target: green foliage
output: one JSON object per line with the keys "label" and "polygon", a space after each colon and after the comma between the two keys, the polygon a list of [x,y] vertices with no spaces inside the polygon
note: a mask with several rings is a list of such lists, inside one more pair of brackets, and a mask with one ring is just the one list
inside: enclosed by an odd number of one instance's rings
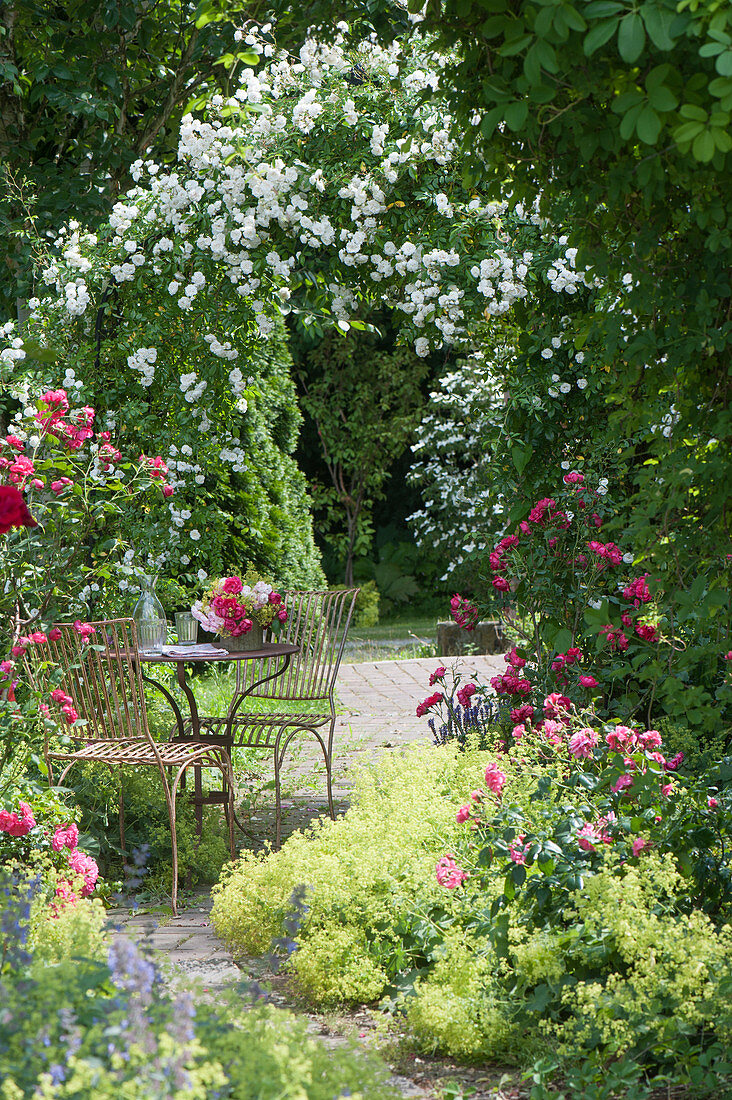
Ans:
{"label": "green foliage", "polygon": [[350,1047],[331,1049],[310,1035],[307,1021],[282,1010],[266,1005],[253,1006],[242,1013],[240,996],[225,995],[215,1008],[201,1004],[197,1013],[196,1032],[211,1059],[216,1059],[225,1071],[228,1091],[224,1094],[232,1100],[250,1100],[253,1093],[262,1100],[326,1100],[349,1095],[366,1100],[394,1100],[394,1094],[388,1083],[388,1072],[383,1064],[368,1052]]}
{"label": "green foliage", "polygon": [[[0,1045],[0,1095],[3,1100],[30,1100],[41,1096],[53,1100],[92,1096],[108,1100],[122,1096],[130,1100],[207,1100],[219,1096],[239,1100],[327,1100],[345,1093],[367,1100],[387,1100],[394,1095],[387,1081],[387,1069],[373,1055],[349,1048],[332,1051],[308,1035],[308,1023],[268,1004],[242,1003],[249,991],[245,987],[218,994],[215,1005],[185,992],[171,992],[156,966],[130,942],[118,937],[110,944],[108,961],[100,962],[80,953],[73,959],[38,950],[0,978],[4,1014]],[[22,917],[15,934],[22,939]],[[91,948],[99,946],[95,931]]]}
{"label": "green foliage", "polygon": [[[447,0],[428,4],[413,33],[435,40],[448,56],[439,83],[455,116],[455,133],[463,132],[464,177],[531,205],[539,194],[541,213],[563,229],[577,250],[576,269],[589,268],[607,289],[618,287],[617,306],[595,289],[568,310],[561,294],[553,307],[545,295],[529,298],[517,313],[524,333],[518,343],[523,354],[559,335],[563,315],[575,350],[587,351],[588,396],[598,384],[604,409],[600,439],[621,448],[636,545],[678,577],[679,587],[688,592],[696,574],[709,566],[716,573],[729,538],[723,517],[728,495],[730,440],[728,377],[731,341],[729,272],[732,237],[730,106],[730,12],[726,4],[647,0],[643,3],[549,4],[536,0],[473,5]],[[596,409],[584,410],[581,399],[560,418],[510,416],[501,449],[511,481],[510,445],[526,456],[540,437],[557,454],[582,436]],[[529,364],[522,356],[507,380],[513,404]],[[659,422],[658,399],[666,402],[667,430],[648,433]],[[539,496],[545,493],[539,466],[526,470]],[[551,364],[544,364],[544,385],[532,395],[544,402]]]}
{"label": "green foliage", "polygon": [[[352,622],[352,626],[360,628],[367,628],[375,625],[379,622],[380,612],[380,593],[375,581],[371,580],[361,584],[356,600]],[[335,585],[332,590],[340,590],[345,589],[345,585]]]}
{"label": "green foliage", "polygon": [[31,908],[28,941],[28,949],[33,955],[36,972],[41,973],[44,967],[59,963],[63,960],[82,957],[98,961],[106,956],[106,943],[104,932],[106,921],[106,911],[101,900],[80,898],[75,903],[60,907],[49,907],[47,898],[35,898]]}
{"label": "green foliage", "polygon": [[313,484],[314,505],[326,515],[321,537],[331,544],[345,564],[345,584],[352,584],[354,556],[368,554],[373,534],[371,517],[374,501],[383,498],[392,463],[404,450],[418,422],[422,402],[421,385],[427,370],[426,363],[407,347],[384,346],[384,340],[373,334],[352,330],[345,334],[339,331],[325,335],[319,342],[308,344],[301,338],[298,351],[298,374],[302,389],[301,405],[316,427],[322,457],[329,476],[329,485]]}

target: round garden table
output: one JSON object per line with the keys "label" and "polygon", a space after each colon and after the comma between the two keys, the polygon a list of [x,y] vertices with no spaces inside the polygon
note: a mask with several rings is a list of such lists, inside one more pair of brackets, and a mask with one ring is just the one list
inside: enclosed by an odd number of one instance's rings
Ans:
{"label": "round garden table", "polygon": [[[137,652],[136,657],[140,664],[143,681],[156,688],[168,701],[176,720],[177,732],[171,737],[172,741],[182,740],[221,745],[231,758],[234,739],[234,725],[242,703],[261,685],[278,678],[287,670],[293,656],[299,652],[299,646],[283,643],[264,643],[260,649],[213,654],[185,653],[170,655],[160,652]],[[245,690],[235,689],[225,719],[213,719],[200,715],[196,698],[187,680],[186,666],[239,664],[251,660],[278,661],[274,670],[248,684]],[[225,782],[222,790],[203,794],[201,766],[194,766],[194,788],[193,801],[196,820],[196,833],[202,835],[203,804],[229,804]],[[176,680],[188,704],[188,717],[184,716],[173,694],[158,680],[147,674],[144,667],[150,665],[176,666]],[[234,814],[234,819],[241,830],[247,832]],[[243,679],[237,676],[237,685]],[[185,775],[181,785],[185,786]]]}

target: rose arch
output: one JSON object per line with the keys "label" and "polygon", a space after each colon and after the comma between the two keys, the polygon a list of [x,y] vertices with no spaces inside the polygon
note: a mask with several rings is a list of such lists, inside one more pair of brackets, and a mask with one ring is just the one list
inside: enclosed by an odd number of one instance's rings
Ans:
{"label": "rose arch", "polygon": [[164,457],[175,492],[166,502],[167,524],[149,512],[129,516],[130,533],[160,561],[173,561],[193,578],[202,561],[214,569],[229,553],[267,564],[287,583],[315,583],[320,577],[303,480],[292,457],[299,421],[282,320],[289,312],[313,328],[361,326],[371,304],[387,304],[400,318],[401,335],[421,356],[444,345],[470,345],[540,283],[567,308],[576,291],[592,283],[574,268],[574,257],[532,210],[480,197],[462,177],[449,119],[434,106],[441,59],[367,43],[356,57],[341,41],[325,46],[308,40],[298,57],[275,53],[264,37],[252,45],[270,57],[227,102],[215,96],[202,117],[186,116],[181,129],[178,162],[172,169],[147,160],[134,165],[135,185],[116,203],[108,220],[93,234],[72,221],[41,257],[39,287],[23,322],[5,324],[0,376],[8,392],[27,408],[43,385],[63,386],[79,404],[92,404],[121,447]]}

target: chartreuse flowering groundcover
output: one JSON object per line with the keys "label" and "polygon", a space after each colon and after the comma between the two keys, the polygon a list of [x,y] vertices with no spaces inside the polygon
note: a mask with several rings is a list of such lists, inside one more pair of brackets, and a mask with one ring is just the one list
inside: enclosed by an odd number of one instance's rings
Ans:
{"label": "chartreuse flowering groundcover", "polygon": [[226,871],[214,893],[213,924],[236,953],[259,954],[281,931],[294,887],[307,882],[306,913],[286,964],[298,990],[317,1006],[369,1002],[404,1019],[411,1041],[421,1051],[534,1068],[535,1097],[554,1096],[549,1084],[558,1067],[580,1097],[650,1096],[659,1084],[703,1084],[693,1095],[715,1096],[732,1084],[732,1067],[725,1052],[732,1037],[732,958],[729,776],[718,769],[696,780],[664,771],[659,733],[598,721],[592,714],[555,710],[545,729],[525,730],[509,747],[483,722],[482,737],[493,747],[478,751],[474,738],[433,747],[414,747],[360,772],[351,809],[338,822],[324,821],[290,838],[279,852],[244,856]]}

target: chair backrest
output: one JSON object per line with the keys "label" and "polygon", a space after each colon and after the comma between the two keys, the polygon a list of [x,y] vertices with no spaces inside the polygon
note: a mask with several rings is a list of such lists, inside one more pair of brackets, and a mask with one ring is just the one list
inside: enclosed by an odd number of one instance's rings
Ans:
{"label": "chair backrest", "polygon": [[149,731],[140,663],[133,660],[138,649],[135,623],[130,618],[92,622],[84,625],[94,629],[87,638],[72,624],[59,625],[60,637],[38,649],[64,672],[61,687],[72,698],[74,708],[87,724],[71,734],[84,740],[116,740],[138,738],[152,740]]}
{"label": "chair backrest", "polygon": [[[359,588],[333,591],[292,591],[285,594],[288,618],[276,641],[299,646],[299,653],[294,655],[285,674],[251,690],[250,697],[298,701],[329,699],[332,695]],[[259,680],[274,673],[281,661],[274,658],[237,663],[238,690],[246,690]]]}

